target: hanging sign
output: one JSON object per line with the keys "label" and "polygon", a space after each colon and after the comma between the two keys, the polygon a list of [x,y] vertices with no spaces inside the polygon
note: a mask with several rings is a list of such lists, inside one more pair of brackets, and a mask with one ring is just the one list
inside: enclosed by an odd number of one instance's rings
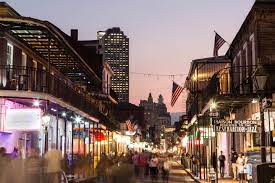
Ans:
{"label": "hanging sign", "polygon": [[221,119],[217,119],[213,121],[213,125],[214,131],[219,132],[230,132],[251,133],[258,133],[260,132],[261,122],[260,120],[229,120]]}

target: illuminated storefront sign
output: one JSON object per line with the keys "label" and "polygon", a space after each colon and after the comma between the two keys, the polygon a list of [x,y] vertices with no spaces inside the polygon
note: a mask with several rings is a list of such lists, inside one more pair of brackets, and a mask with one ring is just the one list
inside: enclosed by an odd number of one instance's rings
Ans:
{"label": "illuminated storefront sign", "polygon": [[230,120],[218,119],[213,121],[214,123],[213,128],[214,126],[214,131],[219,132],[232,132],[249,133],[259,133],[260,131],[261,121],[257,120]]}
{"label": "illuminated storefront sign", "polygon": [[23,131],[38,130],[41,128],[41,109],[40,109],[34,108],[36,109],[7,109],[6,114],[6,122],[5,129],[8,130],[19,130]]}
{"label": "illuminated storefront sign", "polygon": [[215,134],[212,128],[199,128],[200,136],[204,138],[213,137],[215,137]]}

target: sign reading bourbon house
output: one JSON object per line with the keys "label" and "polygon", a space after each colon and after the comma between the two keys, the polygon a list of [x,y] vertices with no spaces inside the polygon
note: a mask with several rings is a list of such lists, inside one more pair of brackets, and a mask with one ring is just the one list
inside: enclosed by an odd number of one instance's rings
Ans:
{"label": "sign reading bourbon house", "polygon": [[230,132],[249,133],[260,133],[261,121],[257,120],[229,120],[221,119],[217,119],[213,121],[213,123],[214,131],[219,132]]}

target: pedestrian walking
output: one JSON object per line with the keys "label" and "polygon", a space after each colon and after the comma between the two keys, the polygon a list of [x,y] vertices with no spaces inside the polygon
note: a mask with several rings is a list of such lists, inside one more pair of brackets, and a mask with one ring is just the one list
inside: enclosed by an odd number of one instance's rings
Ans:
{"label": "pedestrian walking", "polygon": [[168,183],[169,181],[169,175],[171,167],[171,161],[169,157],[165,158],[165,159],[163,163],[162,170],[162,177],[164,183],[166,181]]}
{"label": "pedestrian walking", "polygon": [[149,175],[149,160],[151,159],[151,155],[147,152],[148,153],[145,153],[147,160],[145,167],[145,177],[148,177]]}
{"label": "pedestrian walking", "polygon": [[220,175],[222,179],[224,176],[225,163],[226,159],[224,155],[223,156],[223,151],[221,151],[218,160],[219,158],[220,168]]}
{"label": "pedestrian walking", "polygon": [[99,181],[103,182],[107,180],[107,169],[109,168],[108,163],[109,165],[107,156],[103,153],[101,155],[100,161],[98,163],[96,168],[97,172],[97,177]]}
{"label": "pedestrian walking", "polygon": [[139,155],[138,159],[139,171],[139,177],[142,181],[144,179],[145,173],[145,167],[147,163],[147,161],[148,161],[146,156],[144,152],[144,151]]}
{"label": "pedestrian walking", "polygon": [[238,159],[237,158],[238,170],[238,174],[239,182],[242,183],[245,181],[245,176],[244,172],[245,160],[243,156],[244,155],[240,153]]}
{"label": "pedestrian walking", "polygon": [[186,166],[186,162],[185,164],[186,159],[185,161],[186,157],[186,153],[185,155],[184,151],[181,155],[181,164],[185,170]]}
{"label": "pedestrian walking", "polygon": [[9,156],[7,155],[6,148],[4,147],[0,147],[0,183],[5,182],[10,182],[10,178],[11,178],[9,175],[11,168],[10,163],[11,165],[11,160]]}
{"label": "pedestrian walking", "polygon": [[155,154],[153,154],[151,159],[149,161],[149,165],[151,178],[152,182],[155,180],[157,180],[157,173],[158,163],[158,159]]}
{"label": "pedestrian walking", "polygon": [[231,161],[232,165],[233,177],[234,180],[237,180],[237,176],[238,172],[237,168],[238,166],[237,162],[238,156],[237,152],[232,148],[231,155]]}
{"label": "pedestrian walking", "polygon": [[194,155],[191,156],[192,163],[193,167],[192,165],[193,169],[193,172],[195,176],[197,176],[198,170],[198,161],[196,156]]}
{"label": "pedestrian walking", "polygon": [[29,183],[37,183],[41,182],[40,177],[41,179],[42,171],[42,160],[40,158],[39,154],[39,150],[38,148],[34,148],[30,150],[30,154],[28,158],[27,157],[25,165],[26,171],[26,182]]}
{"label": "pedestrian walking", "polygon": [[52,149],[47,152],[44,157],[46,165],[47,183],[59,183],[60,181],[62,169],[61,170],[62,156],[62,152],[59,150],[55,149],[55,144],[52,144],[51,147]]}
{"label": "pedestrian walking", "polygon": [[139,161],[138,163],[139,156],[137,152],[135,152],[132,158],[132,160],[134,167],[135,176],[138,177],[139,175]]}

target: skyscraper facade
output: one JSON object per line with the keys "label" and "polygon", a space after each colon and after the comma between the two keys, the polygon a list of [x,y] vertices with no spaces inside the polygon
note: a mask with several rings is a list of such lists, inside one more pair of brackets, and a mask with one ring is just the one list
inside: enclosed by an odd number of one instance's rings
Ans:
{"label": "skyscraper facade", "polygon": [[105,31],[99,31],[97,34],[97,38],[99,41],[100,47],[100,51],[103,56],[103,59],[109,64],[112,69],[114,73],[113,77],[112,78],[112,89],[116,92],[118,99],[119,102],[129,102],[129,38],[125,35],[124,34],[119,27],[115,27],[108,29]]}

